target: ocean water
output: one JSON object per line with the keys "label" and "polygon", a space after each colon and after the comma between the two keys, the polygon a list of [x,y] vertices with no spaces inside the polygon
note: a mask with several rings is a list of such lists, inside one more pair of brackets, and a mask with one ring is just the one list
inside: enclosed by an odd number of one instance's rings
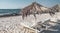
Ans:
{"label": "ocean water", "polygon": [[0,14],[10,14],[14,13],[18,14],[21,10],[22,9],[0,9]]}

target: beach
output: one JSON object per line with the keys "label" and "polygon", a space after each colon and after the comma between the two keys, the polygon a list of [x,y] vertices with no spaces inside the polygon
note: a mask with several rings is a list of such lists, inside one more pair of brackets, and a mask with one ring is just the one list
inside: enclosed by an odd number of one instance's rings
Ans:
{"label": "beach", "polygon": [[[14,33],[17,33],[22,32],[21,29],[21,26],[25,26],[23,25],[30,27],[30,28],[36,24],[37,22],[44,21],[50,19],[52,19],[52,21],[56,20],[55,21],[58,19],[60,19],[60,15],[59,17],[60,13],[60,12],[58,13],[56,13],[53,17],[48,14],[38,14],[40,15],[36,14],[36,20],[33,15],[28,16],[24,18],[24,19],[23,21],[21,14],[20,16],[16,16],[4,17],[0,17],[0,33],[5,33],[3,32],[8,33],[12,33],[10,32]],[[19,26],[20,28],[18,28]]]}

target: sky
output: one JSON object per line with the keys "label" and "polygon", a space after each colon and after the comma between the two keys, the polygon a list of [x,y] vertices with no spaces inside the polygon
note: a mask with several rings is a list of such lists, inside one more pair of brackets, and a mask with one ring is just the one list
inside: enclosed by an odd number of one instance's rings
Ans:
{"label": "sky", "polygon": [[18,9],[23,8],[29,5],[33,2],[35,1],[40,4],[46,7],[51,7],[57,4],[60,4],[60,0],[0,0],[0,9]]}

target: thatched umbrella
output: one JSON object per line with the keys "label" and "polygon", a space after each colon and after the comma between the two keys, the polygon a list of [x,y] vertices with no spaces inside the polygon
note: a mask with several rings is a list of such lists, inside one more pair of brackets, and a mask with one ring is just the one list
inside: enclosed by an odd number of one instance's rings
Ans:
{"label": "thatched umbrella", "polygon": [[47,13],[52,14],[54,13],[50,11],[52,10],[39,4],[35,2],[32,3],[32,4],[22,9],[20,13],[21,13],[24,20],[25,15],[27,18],[27,15],[33,14],[36,19],[36,14]]}
{"label": "thatched umbrella", "polygon": [[31,14],[33,14],[36,18],[35,14],[39,12],[37,11],[41,11],[39,7],[42,7],[42,5],[37,4],[39,3],[33,2],[32,4],[26,7],[21,10],[22,17],[25,18],[23,17]]}
{"label": "thatched umbrella", "polygon": [[51,9],[55,12],[60,12],[60,5],[56,4],[58,5],[53,6]]}
{"label": "thatched umbrella", "polygon": [[56,12],[60,12],[60,5],[56,4],[58,5],[52,6],[54,7],[50,8],[50,12],[49,12],[51,16],[55,14]]}

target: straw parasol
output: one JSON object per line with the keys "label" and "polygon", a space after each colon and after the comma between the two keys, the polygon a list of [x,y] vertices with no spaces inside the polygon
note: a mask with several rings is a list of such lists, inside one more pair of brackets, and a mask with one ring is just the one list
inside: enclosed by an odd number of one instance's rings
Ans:
{"label": "straw parasol", "polygon": [[37,16],[35,14],[41,11],[39,7],[42,7],[42,5],[37,4],[39,3],[33,2],[32,4],[26,7],[21,10],[22,17],[24,18],[25,15],[27,18],[27,15],[33,14],[35,18]]}
{"label": "straw parasol", "polygon": [[60,5],[56,4],[58,5],[53,6],[52,9],[54,12],[60,12]]}
{"label": "straw parasol", "polygon": [[31,14],[34,15],[35,19],[36,18],[36,14],[47,13],[49,13],[51,15],[55,13],[51,12],[51,9],[43,6],[37,3],[38,2],[33,2],[32,4],[22,9],[20,13],[21,14],[23,19],[25,18],[23,17],[28,17],[26,16]]}

